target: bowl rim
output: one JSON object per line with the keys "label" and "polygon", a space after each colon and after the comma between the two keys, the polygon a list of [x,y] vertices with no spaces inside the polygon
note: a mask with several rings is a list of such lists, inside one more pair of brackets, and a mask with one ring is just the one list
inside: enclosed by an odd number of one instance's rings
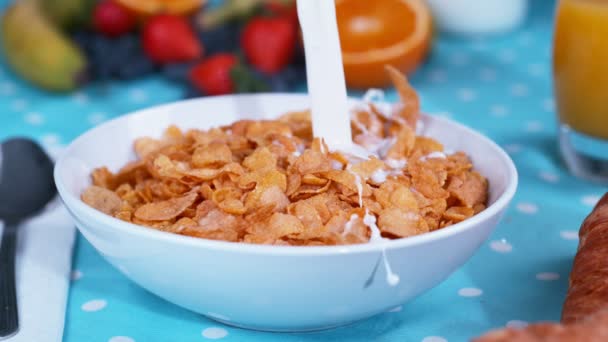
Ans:
{"label": "bowl rim", "polygon": [[503,211],[509,204],[516,192],[518,181],[518,175],[514,162],[506,152],[496,143],[482,134],[462,124],[443,117],[422,114],[423,116],[444,124],[452,125],[464,130],[466,134],[474,136],[495,150],[499,157],[507,165],[507,175],[508,183],[503,192],[491,205],[481,212],[461,222],[445,228],[410,237],[391,240],[385,240],[375,243],[367,243],[348,245],[314,246],[283,246],[254,244],[205,239],[166,232],[123,221],[103,213],[87,205],[69,191],[61,179],[60,174],[72,150],[96,131],[101,130],[117,121],[126,121],[133,117],[149,115],[149,111],[158,111],[189,102],[204,102],[210,100],[236,100],[254,97],[307,97],[307,94],[289,93],[261,93],[257,94],[240,94],[216,96],[177,101],[145,108],[122,115],[92,128],[83,133],[71,142],[56,162],[54,169],[54,179],[60,196],[71,215],[75,216],[75,212],[84,213],[88,219],[96,220],[100,224],[125,233],[139,235],[149,239],[160,240],[164,242],[231,252],[289,256],[304,255],[330,255],[378,252],[418,245],[442,239],[462,233],[478,225]]}

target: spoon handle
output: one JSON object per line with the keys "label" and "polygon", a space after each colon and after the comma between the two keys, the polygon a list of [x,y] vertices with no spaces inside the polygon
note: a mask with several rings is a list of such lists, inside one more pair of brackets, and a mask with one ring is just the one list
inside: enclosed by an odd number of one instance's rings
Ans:
{"label": "spoon handle", "polygon": [[16,225],[10,224],[6,224],[3,231],[0,247],[0,339],[6,338],[16,333],[18,329],[18,317],[16,291],[15,274],[15,261],[16,247],[17,229]]}

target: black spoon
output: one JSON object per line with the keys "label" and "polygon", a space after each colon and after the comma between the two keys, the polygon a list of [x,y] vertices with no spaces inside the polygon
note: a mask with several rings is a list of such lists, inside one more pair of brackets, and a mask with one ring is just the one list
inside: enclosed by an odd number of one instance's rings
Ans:
{"label": "black spoon", "polygon": [[15,261],[17,230],[20,222],[44,208],[46,204],[54,198],[56,191],[53,179],[53,162],[41,147],[33,141],[25,138],[16,138],[4,141],[0,147],[0,219],[5,223],[0,246],[0,340],[16,333],[18,329],[18,318],[15,277]]}

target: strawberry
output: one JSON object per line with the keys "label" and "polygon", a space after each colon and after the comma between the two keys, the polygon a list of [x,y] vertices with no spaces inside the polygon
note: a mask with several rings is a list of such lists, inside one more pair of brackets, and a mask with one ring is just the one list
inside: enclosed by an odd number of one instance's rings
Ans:
{"label": "strawberry", "polygon": [[200,58],[203,53],[203,47],[196,37],[194,32],[187,19],[179,16],[163,14],[150,18],[143,28],[142,35],[143,48],[147,55],[154,61],[160,64],[174,62],[181,62],[193,60]]}
{"label": "strawberry", "polygon": [[192,84],[200,91],[208,95],[219,95],[237,92],[242,93],[268,91],[268,85],[262,80],[258,78],[244,65],[239,60],[234,54],[228,53],[218,53],[204,60],[190,70],[189,77]]}
{"label": "strawberry", "polygon": [[115,37],[132,31],[135,26],[136,21],[132,14],[128,10],[111,0],[104,0],[95,6],[93,14],[93,25],[96,30],[97,31],[109,37]]}
{"label": "strawberry", "polygon": [[272,15],[277,16],[287,17],[297,25],[299,21],[298,20],[297,10],[296,6],[295,1],[278,0],[269,0],[264,3],[264,9]]}
{"label": "strawberry", "polygon": [[234,92],[235,86],[231,76],[231,71],[239,61],[233,54],[227,53],[220,53],[206,59],[194,67],[190,72],[190,80],[199,90],[209,95],[215,95],[228,94]]}
{"label": "strawberry", "polygon": [[286,17],[255,17],[248,22],[244,28],[241,37],[241,47],[248,61],[260,71],[270,75],[278,72],[290,63],[294,53],[297,38],[296,29],[293,21]]}

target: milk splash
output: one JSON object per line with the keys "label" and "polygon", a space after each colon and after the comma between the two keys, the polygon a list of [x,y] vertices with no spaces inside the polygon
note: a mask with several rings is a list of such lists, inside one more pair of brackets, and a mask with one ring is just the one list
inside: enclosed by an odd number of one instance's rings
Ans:
{"label": "milk splash", "polygon": [[[302,31],[307,68],[307,80],[311,103],[312,128],[315,137],[323,138],[328,145],[328,149],[342,151],[363,159],[368,159],[372,154],[363,147],[353,143],[351,137],[350,115],[347,110],[347,96],[335,9],[335,5],[332,1],[322,0],[298,0],[296,4],[300,24]],[[394,286],[399,282],[399,278],[392,273],[386,257],[384,244],[382,250],[385,267],[387,271],[387,281],[390,286]],[[373,236],[380,236],[372,242],[383,240],[375,223],[375,217],[366,211],[364,222],[371,222],[370,227]],[[362,198],[363,186],[360,175],[355,175],[359,199],[359,207],[363,204]],[[374,90],[369,96],[370,99],[377,98],[383,94]]]}
{"label": "milk splash", "polygon": [[[379,229],[376,223],[376,217],[372,214],[366,209],[365,214],[363,221],[371,230],[370,243],[382,243],[388,239],[382,237]],[[400,281],[400,277],[393,272],[388,261],[385,248],[383,244],[382,253],[383,263],[385,267],[386,273],[386,280],[390,287],[396,286]]]}
{"label": "milk splash", "polygon": [[[380,230],[376,223],[376,217],[372,214],[370,214],[368,209],[366,209],[363,219],[363,223],[370,228],[370,238],[369,243],[382,243],[382,258],[386,273],[386,280],[389,286],[394,287],[400,282],[399,276],[393,272],[387,257],[385,243],[388,239],[381,236]],[[362,203],[363,181],[361,177],[356,173],[350,170],[350,164],[347,169],[355,178],[355,184],[357,188],[359,203],[359,207],[363,207]],[[345,226],[345,232],[352,229],[353,220],[356,215],[352,215]]]}

